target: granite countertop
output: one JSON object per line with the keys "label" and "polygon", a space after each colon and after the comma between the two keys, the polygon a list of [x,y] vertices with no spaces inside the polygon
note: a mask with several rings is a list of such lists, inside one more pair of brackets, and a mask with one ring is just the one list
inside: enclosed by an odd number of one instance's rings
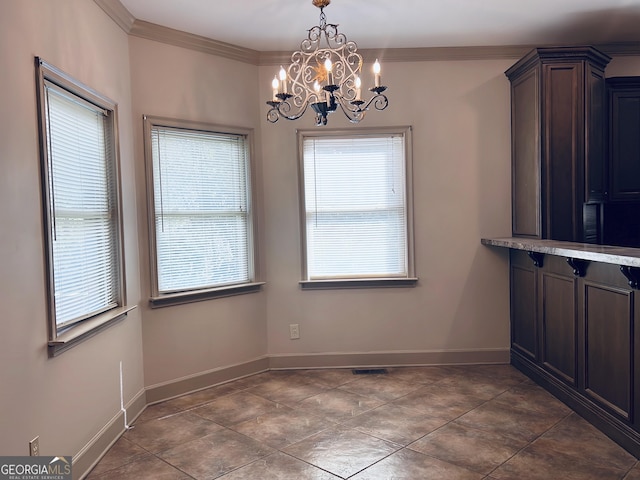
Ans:
{"label": "granite countertop", "polygon": [[552,255],[619,265],[623,266],[640,267],[640,248],[634,248],[569,242],[545,239],[537,239],[518,237],[505,237],[501,238],[482,238],[480,242],[484,245],[501,247],[536,252]]}

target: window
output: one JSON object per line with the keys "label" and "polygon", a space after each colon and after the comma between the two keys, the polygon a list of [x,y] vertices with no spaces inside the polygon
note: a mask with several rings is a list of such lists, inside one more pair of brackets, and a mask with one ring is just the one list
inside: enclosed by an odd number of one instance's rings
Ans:
{"label": "window", "polygon": [[301,169],[303,233],[303,288],[361,287],[366,286],[414,286],[415,282],[413,267],[411,209],[410,128],[403,127],[395,129],[370,129],[345,132],[335,131],[302,131],[298,133],[301,161]]}
{"label": "window", "polygon": [[150,117],[145,117],[145,129],[149,199],[150,232],[153,279],[151,305],[160,306],[257,291],[262,283],[256,281],[250,158],[250,130],[223,128],[205,124]]}
{"label": "window", "polygon": [[115,138],[116,126],[116,104],[39,59],[35,59],[38,73],[38,94],[41,129],[41,143],[43,202],[49,287],[50,353],[55,355],[101,326],[121,317],[126,312],[122,261],[117,151]]}

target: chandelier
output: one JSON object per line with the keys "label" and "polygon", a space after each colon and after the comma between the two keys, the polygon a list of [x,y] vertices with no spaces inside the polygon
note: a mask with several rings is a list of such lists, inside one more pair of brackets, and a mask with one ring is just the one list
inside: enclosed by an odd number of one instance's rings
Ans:
{"label": "chandelier", "polygon": [[373,66],[374,76],[374,86],[368,89],[372,96],[368,100],[362,99],[362,82],[360,75],[363,63],[362,57],[357,51],[356,43],[348,40],[344,34],[338,33],[338,25],[327,23],[324,8],[330,4],[330,0],[312,0],[313,5],[320,8],[320,24],[308,30],[308,37],[301,42],[300,49],[291,55],[291,63],[286,70],[281,66],[279,73],[272,81],[273,97],[267,104],[271,107],[267,113],[267,120],[274,124],[281,117],[290,120],[295,120],[301,117],[310,105],[315,114],[316,126],[326,125],[328,115],[339,108],[352,123],[358,123],[372,106],[378,110],[384,110],[388,105],[388,98],[382,93],[388,88],[381,85],[380,65],[377,58]]}

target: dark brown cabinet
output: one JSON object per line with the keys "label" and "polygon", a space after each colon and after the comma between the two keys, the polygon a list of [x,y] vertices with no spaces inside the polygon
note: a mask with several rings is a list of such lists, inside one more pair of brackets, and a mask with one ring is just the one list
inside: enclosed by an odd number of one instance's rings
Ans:
{"label": "dark brown cabinet", "polygon": [[633,335],[634,326],[637,316],[634,311],[634,292],[627,288],[603,283],[595,280],[585,280],[582,286],[581,296],[583,313],[581,317],[584,336],[584,376],[582,388],[586,395],[609,412],[637,425],[637,419],[633,416],[632,395],[634,365],[632,361],[634,348]]}
{"label": "dark brown cabinet", "polygon": [[512,167],[512,237],[527,237],[532,240],[515,239],[510,255],[511,362],[561,399],[634,454],[640,455],[640,300],[640,266],[627,269],[614,264],[565,258],[560,254],[544,254],[520,250],[524,244],[536,245],[539,251],[557,253],[557,248],[539,250],[540,245],[580,242],[640,248],[640,77],[605,78],[604,71],[611,58],[592,47],[536,48],[505,72],[511,83]]}
{"label": "dark brown cabinet", "polygon": [[577,366],[577,351],[576,280],[570,267],[559,257],[547,257],[543,268],[539,269],[540,296],[539,294],[540,310],[541,351],[540,360],[541,365],[559,379],[572,386],[576,386]]}
{"label": "dark brown cabinet", "polygon": [[610,192],[609,201],[640,201],[640,77],[615,77],[606,80],[609,97],[609,185]]}
{"label": "dark brown cabinet", "polygon": [[531,260],[522,252],[516,252],[512,251],[510,260],[510,282],[511,288],[510,292],[511,324],[511,342],[512,350],[516,350],[522,356],[532,361],[537,361],[539,357],[537,324],[537,292],[536,269]]}
{"label": "dark brown cabinet", "polygon": [[640,455],[640,382],[636,382],[635,372],[640,370],[640,292],[632,287],[618,265],[569,259],[560,256],[533,254],[533,259],[523,250],[510,250],[512,363],[559,397],[634,454]]}
{"label": "dark brown cabinet", "polygon": [[611,58],[592,47],[536,48],[505,72],[511,83],[512,115],[512,235],[570,241],[583,241],[585,229],[583,220],[585,203],[603,201],[607,189],[605,158],[606,141],[605,137],[606,91],[604,70]]}
{"label": "dark brown cabinet", "polygon": [[510,257],[511,295],[511,316],[512,350],[569,385],[575,386],[577,373],[577,342],[576,305],[577,281],[570,266],[560,257],[538,255],[531,258],[523,251],[512,250]]}
{"label": "dark brown cabinet", "polygon": [[606,79],[608,98],[608,155],[606,165],[607,190],[603,203],[585,204],[585,239],[593,243],[623,246],[640,247],[640,224],[637,220],[640,216],[640,77],[615,77]]}

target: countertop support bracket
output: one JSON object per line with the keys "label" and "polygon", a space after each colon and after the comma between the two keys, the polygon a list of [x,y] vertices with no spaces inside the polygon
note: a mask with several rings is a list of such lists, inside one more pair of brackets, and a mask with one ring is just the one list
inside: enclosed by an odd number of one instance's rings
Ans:
{"label": "countertop support bracket", "polygon": [[535,267],[542,268],[543,264],[544,254],[539,252],[528,251],[527,253],[528,255],[531,259],[532,260]]}
{"label": "countertop support bracket", "polygon": [[636,267],[626,266],[622,265],[624,266],[620,266],[620,270],[627,279],[630,287],[637,290],[640,289],[640,268]]}
{"label": "countertop support bracket", "polygon": [[569,265],[573,270],[573,274],[577,277],[583,277],[586,273],[586,269],[588,265],[588,261],[578,259],[569,257],[566,260]]}

